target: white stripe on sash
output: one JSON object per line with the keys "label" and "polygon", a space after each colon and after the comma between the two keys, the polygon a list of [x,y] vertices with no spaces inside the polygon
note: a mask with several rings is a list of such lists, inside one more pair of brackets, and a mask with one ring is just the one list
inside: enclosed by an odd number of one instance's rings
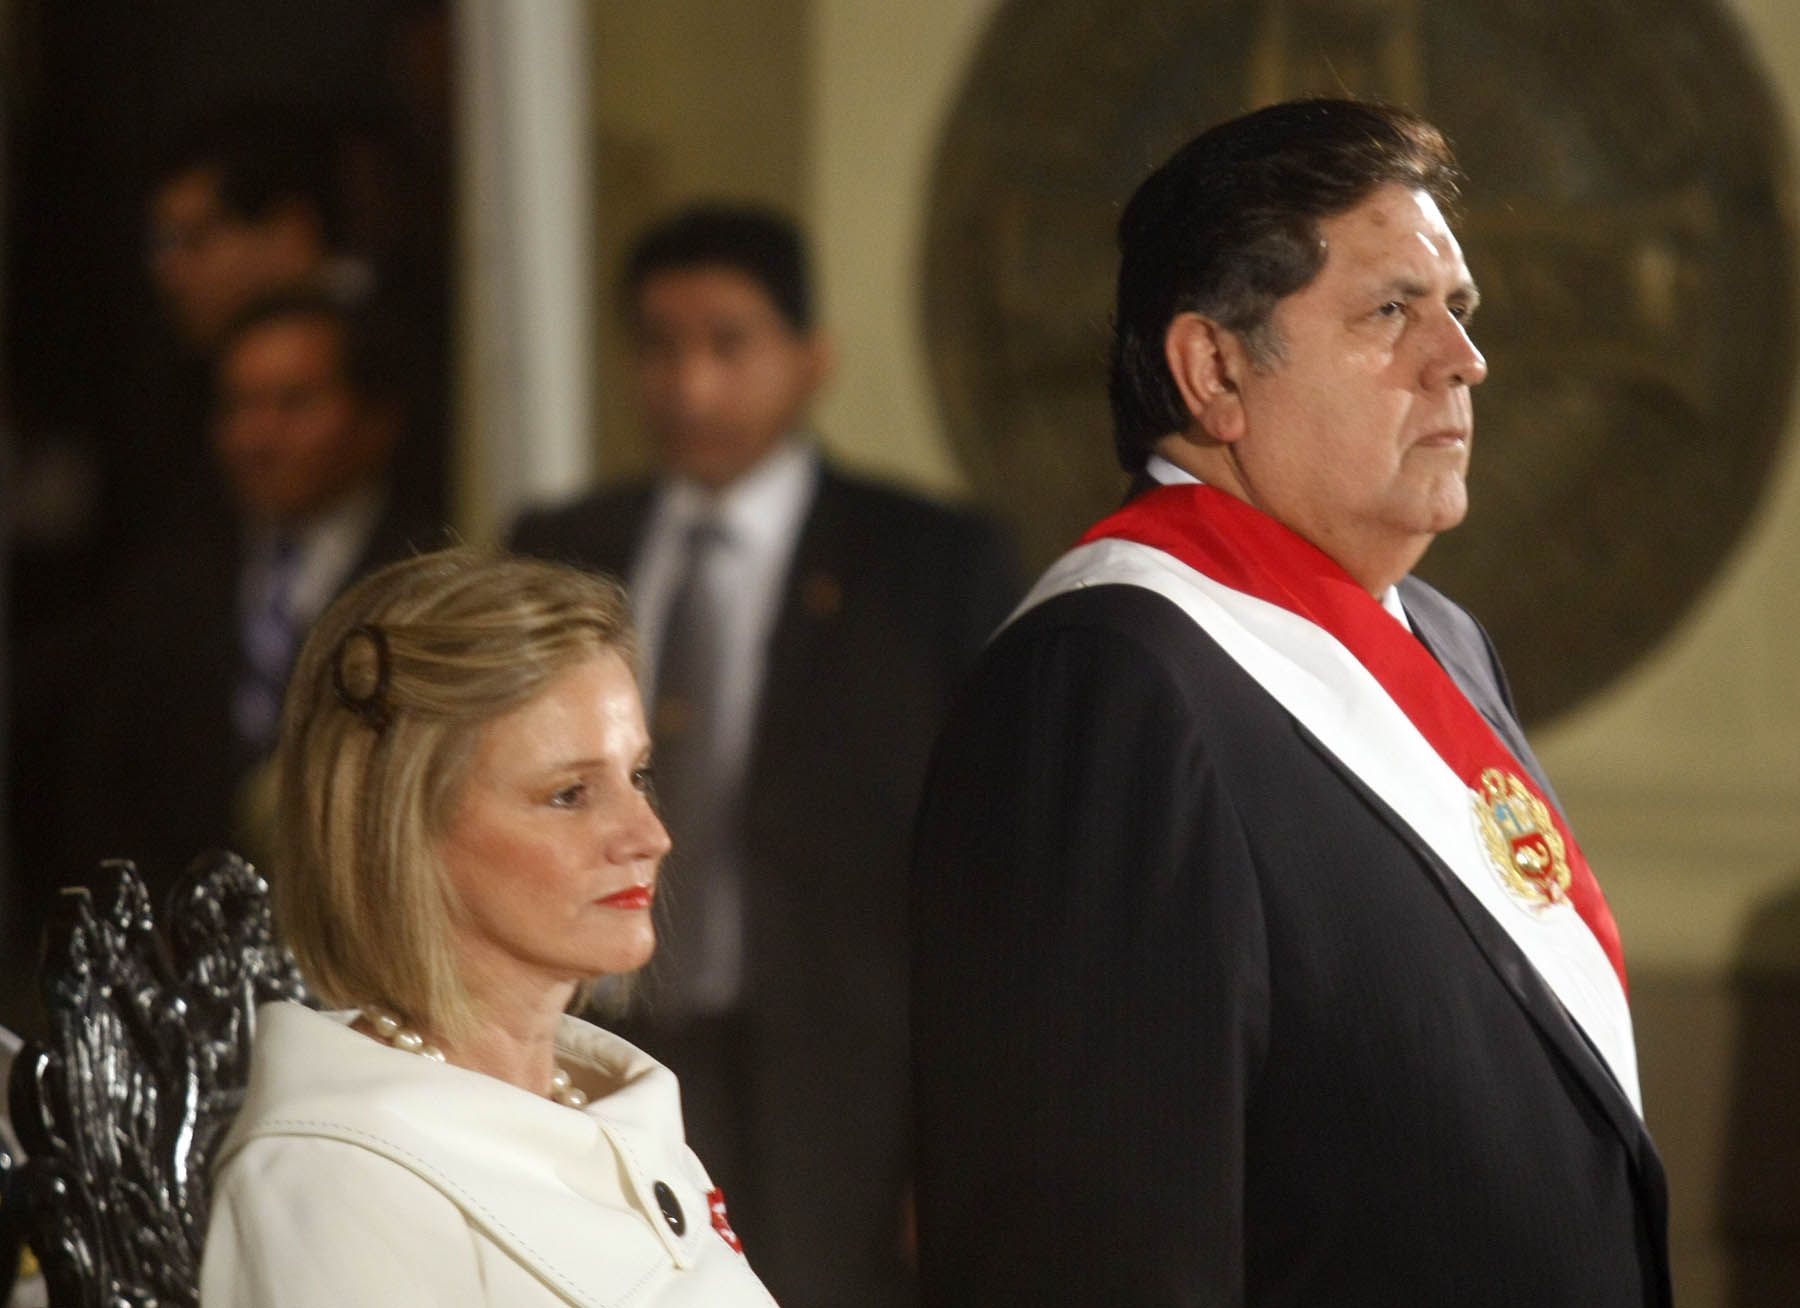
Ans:
{"label": "white stripe on sash", "polygon": [[1008,622],[1055,595],[1092,585],[1127,584],[1150,590],[1174,602],[1289,713],[1360,779],[1433,850],[1515,942],[1600,1053],[1640,1115],[1641,1099],[1630,1013],[1618,976],[1596,938],[1568,901],[1542,909],[1525,906],[1501,884],[1478,832],[1473,795],[1359,660],[1329,632],[1296,614],[1227,586],[1153,547],[1119,539],[1103,539],[1078,547],[1062,557],[1041,578]]}

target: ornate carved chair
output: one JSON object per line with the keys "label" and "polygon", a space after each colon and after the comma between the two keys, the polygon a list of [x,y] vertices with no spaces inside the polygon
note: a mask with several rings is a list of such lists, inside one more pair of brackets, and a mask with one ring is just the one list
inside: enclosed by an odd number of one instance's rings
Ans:
{"label": "ornate carved chair", "polygon": [[144,885],[129,862],[107,862],[89,885],[64,890],[50,929],[41,989],[51,1035],[26,1046],[13,1066],[11,1097],[15,1128],[27,1157],[21,1174],[30,1238],[45,1273],[52,1308],[173,1308],[197,1305],[199,1259],[207,1224],[209,1167],[213,1149],[241,1103],[259,1003],[305,996],[293,959],[273,942],[266,882],[235,855],[215,854],[197,861],[172,894],[163,936],[158,935]]}

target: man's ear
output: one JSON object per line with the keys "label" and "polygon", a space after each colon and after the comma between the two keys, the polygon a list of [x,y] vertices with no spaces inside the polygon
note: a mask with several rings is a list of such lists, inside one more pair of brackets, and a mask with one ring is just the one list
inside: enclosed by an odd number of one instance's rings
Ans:
{"label": "man's ear", "polygon": [[807,363],[809,378],[809,394],[816,395],[831,381],[835,374],[837,363],[837,353],[834,340],[816,327],[806,337]]}
{"label": "man's ear", "polygon": [[1242,437],[1245,427],[1245,417],[1238,382],[1248,368],[1248,356],[1236,334],[1209,318],[1194,312],[1183,312],[1173,319],[1165,335],[1165,359],[1191,419],[1190,430],[1198,429],[1213,440],[1228,444]]}

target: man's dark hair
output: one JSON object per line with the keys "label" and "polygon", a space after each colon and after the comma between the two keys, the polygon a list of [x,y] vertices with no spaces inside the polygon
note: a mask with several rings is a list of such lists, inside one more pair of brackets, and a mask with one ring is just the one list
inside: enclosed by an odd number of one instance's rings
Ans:
{"label": "man's dark hair", "polygon": [[222,337],[215,357],[222,362],[246,335],[269,324],[293,321],[320,321],[336,329],[340,345],[343,374],[348,385],[360,397],[370,402],[409,404],[413,397],[411,359],[402,344],[405,335],[387,317],[366,307],[348,305],[328,293],[308,290],[279,292],[252,303],[231,320]]}
{"label": "man's dark hair", "polygon": [[1189,142],[1140,185],[1125,208],[1118,229],[1120,261],[1109,388],[1118,458],[1128,472],[1141,472],[1157,439],[1187,428],[1192,419],[1166,363],[1165,339],[1170,323],[1182,312],[1200,313],[1239,335],[1258,367],[1278,360],[1282,349],[1269,321],[1277,301],[1309,285],[1325,263],[1318,222],[1351,209],[1387,183],[1421,189],[1448,210],[1458,193],[1454,158],[1439,130],[1410,112],[1377,103],[1319,99],[1278,104],[1215,126]]}
{"label": "man's dark hair", "polygon": [[299,205],[316,214],[326,247],[337,248],[342,239],[342,218],[337,171],[337,132],[323,115],[298,106],[241,104],[191,122],[157,159],[151,180],[153,190],[194,172],[205,171],[215,174],[220,202],[226,213],[241,221],[263,221],[285,205]]}
{"label": "man's dark hair", "polygon": [[622,289],[628,314],[634,310],[644,282],[660,272],[722,266],[745,274],[761,287],[791,329],[802,333],[812,330],[813,308],[806,245],[795,223],[779,213],[751,206],[710,203],[687,208],[652,226],[639,237],[628,256]]}

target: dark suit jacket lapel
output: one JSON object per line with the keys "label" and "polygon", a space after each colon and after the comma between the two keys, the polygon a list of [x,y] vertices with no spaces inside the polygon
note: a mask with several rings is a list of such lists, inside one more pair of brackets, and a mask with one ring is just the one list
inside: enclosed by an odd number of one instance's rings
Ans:
{"label": "dark suit jacket lapel", "polygon": [[1604,1063],[1545,982],[1508,935],[1429,846],[1354,773],[1301,724],[1294,722],[1295,733],[1341,775],[1347,787],[1414,851],[1425,874],[1431,876],[1484,957],[1549,1044],[1563,1060],[1622,1139],[1643,1180],[1645,1192],[1657,1205],[1666,1202],[1666,1185],[1659,1159],[1638,1115]]}
{"label": "dark suit jacket lapel", "polygon": [[[1660,1236],[1666,1211],[1666,1180],[1652,1141],[1605,1063],[1547,986],[1506,934],[1417,836],[1302,728],[1310,743],[1332,762],[1352,786],[1418,852],[1474,938],[1547,1039],[1579,1075],[1626,1144],[1639,1170]],[[1563,807],[1529,745],[1506,695],[1490,650],[1477,625],[1439,593],[1409,578],[1400,584],[1403,603],[1419,638],[1556,805]]]}
{"label": "dark suit jacket lapel", "polygon": [[789,571],[782,587],[781,607],[770,640],[762,694],[752,746],[753,754],[762,754],[768,743],[773,725],[806,718],[803,705],[792,702],[809,694],[825,634],[840,617],[853,578],[847,575],[847,539],[850,526],[843,484],[826,464],[821,466],[812,504],[807,507]]}
{"label": "dark suit jacket lapel", "polygon": [[635,483],[609,495],[597,511],[582,514],[574,521],[581,535],[566,548],[576,556],[615,572],[624,580],[636,564],[655,501],[655,486],[650,483]]}
{"label": "dark suit jacket lapel", "polygon": [[1409,577],[1400,583],[1401,600],[1418,638],[1459,687],[1552,802],[1562,807],[1548,778],[1530,746],[1504,691],[1487,645],[1473,619],[1456,609],[1443,595]]}

